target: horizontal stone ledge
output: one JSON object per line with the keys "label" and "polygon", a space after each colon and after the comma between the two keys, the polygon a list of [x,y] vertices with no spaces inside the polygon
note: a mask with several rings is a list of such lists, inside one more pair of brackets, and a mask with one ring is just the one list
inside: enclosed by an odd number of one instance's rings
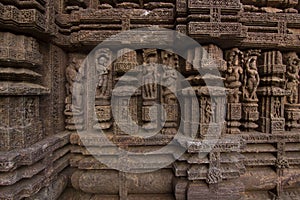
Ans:
{"label": "horizontal stone ledge", "polygon": [[283,188],[293,188],[297,187],[297,184],[299,187],[300,180],[299,169],[283,169],[283,176],[279,177],[278,176],[276,172],[270,167],[253,167],[255,168],[250,167],[252,168],[247,168],[246,173],[240,177],[240,179],[243,183],[246,191],[268,190],[271,190],[276,188],[276,183],[280,180]]}
{"label": "horizontal stone ledge", "polygon": [[72,144],[77,144],[81,146],[101,146],[105,147],[105,146],[109,147],[113,145],[114,146],[119,146],[117,145],[126,146],[145,146],[143,145],[156,146],[165,145],[171,142],[174,136],[173,135],[169,135],[157,134],[155,136],[148,138],[135,137],[128,135],[123,135],[103,134],[99,134],[99,132],[91,131],[80,131],[79,134],[77,132],[73,132],[71,135],[70,139]]}
{"label": "horizontal stone ledge", "polygon": [[[149,22],[147,23],[153,22],[168,23],[174,21],[174,10],[169,8],[157,8],[152,10],[138,9],[123,9],[117,8],[115,9],[114,8],[110,9],[98,10],[92,9],[75,11],[70,14],[62,14],[58,15],[59,23],[62,25],[74,24],[83,23],[81,24],[88,23],[97,23],[95,24],[103,23],[107,24],[108,19],[112,23],[120,23],[121,21],[129,18],[133,23],[144,22],[142,23]],[[118,15],[115,15],[117,11]]]}
{"label": "horizontal stone ledge", "polygon": [[23,67],[34,68],[42,65],[42,55],[36,52],[25,52],[26,50],[14,50],[7,48],[1,48],[0,46],[0,60],[1,66],[4,66],[13,67],[16,69]]}
{"label": "horizontal stone ledge", "polygon": [[241,23],[237,23],[221,22],[223,23],[215,22],[194,22],[192,21],[187,24],[188,31],[189,35],[190,35],[194,37],[202,37],[200,36],[208,35],[212,37],[220,37],[225,34],[227,38],[229,34],[238,38],[246,38],[246,29]]}
{"label": "horizontal stone ledge", "polygon": [[51,153],[69,143],[69,134],[67,133],[62,133],[60,134],[45,138],[45,139],[35,144],[28,148],[26,148],[19,150],[14,150],[6,152],[0,152],[0,172],[5,172],[12,171],[23,165],[31,165],[44,158]]}
{"label": "horizontal stone ledge", "polygon": [[18,169],[12,172],[2,173],[0,173],[0,185],[4,186],[7,185],[12,185],[16,183],[22,179],[26,178],[30,178],[32,177],[46,168],[46,166],[45,164],[40,162],[27,167],[21,167]]}
{"label": "horizontal stone ledge", "polygon": [[16,5],[14,6],[21,7],[30,7],[28,6],[34,7],[38,7],[36,6],[44,8],[45,4],[46,4],[46,0],[24,0],[26,1],[22,0],[2,0],[2,3]]}
{"label": "horizontal stone ledge", "polygon": [[37,194],[30,196],[32,197],[25,198],[25,200],[29,200],[46,199],[59,199],[60,196],[63,192],[67,186],[68,179],[67,176],[62,173],[54,180],[48,185],[40,190]]}
{"label": "horizontal stone ledge", "polygon": [[0,200],[19,200],[25,197],[31,196],[32,195],[36,193],[43,187],[42,184],[42,183],[45,179],[45,177],[41,175],[37,175],[30,179],[29,179],[19,182],[16,184],[11,186],[5,187],[0,188]]}
{"label": "horizontal stone ledge", "polygon": [[298,13],[258,13],[244,12],[240,14],[240,20],[238,20],[246,25],[264,25],[262,26],[274,25],[274,23],[283,22],[285,22],[289,25],[293,24],[293,25],[297,24],[299,27],[300,23],[300,17]]}
{"label": "horizontal stone ledge", "polygon": [[45,95],[50,93],[50,89],[49,89],[37,84],[22,82],[9,82],[4,81],[0,82],[0,96],[18,96],[37,95]]}
{"label": "horizontal stone ledge", "polygon": [[11,172],[6,172],[0,173],[0,185],[4,186],[8,186],[13,185],[20,181],[24,179],[29,179],[36,175],[43,175],[47,177],[53,177],[51,176],[56,175],[59,173],[69,165],[69,163],[70,155],[63,155],[59,158],[51,157],[48,162],[42,161],[36,163],[29,166],[23,166]]}
{"label": "horizontal stone ledge", "polygon": [[20,9],[14,6],[10,5],[5,5],[1,3],[0,4],[0,10],[3,11],[0,15],[0,24],[4,24],[8,23],[16,25],[19,25],[15,28],[18,29],[20,25],[20,27],[29,26],[34,26],[39,29],[41,30],[45,30],[46,28],[46,17],[42,13],[35,9]]}
{"label": "horizontal stone ledge", "polygon": [[[51,174],[46,174],[42,172],[42,173],[36,175],[31,178],[27,179],[23,179],[15,184],[10,186],[1,187],[0,190],[0,200],[19,200],[27,197],[31,197],[35,195],[35,194],[39,194],[40,190],[42,193],[41,189],[46,186],[52,184],[56,181],[58,177],[61,177],[62,171],[62,170],[58,171],[54,170]],[[66,185],[66,180],[64,180],[63,185]]]}
{"label": "horizontal stone ledge", "polygon": [[283,131],[274,134],[270,134],[258,132],[244,133],[243,131],[241,134],[242,139],[248,144],[270,143],[287,142],[285,143],[291,142],[295,143],[296,142],[300,142],[300,138],[299,131]]}

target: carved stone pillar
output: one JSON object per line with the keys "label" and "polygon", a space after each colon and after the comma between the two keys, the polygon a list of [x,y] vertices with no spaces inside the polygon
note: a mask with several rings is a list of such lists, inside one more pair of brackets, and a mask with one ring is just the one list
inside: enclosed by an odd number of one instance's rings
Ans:
{"label": "carved stone pillar", "polygon": [[288,94],[284,88],[284,75],[286,71],[286,66],[282,62],[282,55],[280,51],[271,51],[267,52],[264,52],[260,58],[259,63],[259,71],[261,78],[261,85],[258,91],[260,102],[259,100],[260,116],[260,130],[265,133],[272,133],[284,130],[285,126],[284,111],[284,97]]}
{"label": "carved stone pillar", "polygon": [[254,130],[258,127],[257,122],[259,118],[258,105],[257,90],[258,86],[260,83],[260,78],[258,73],[257,64],[257,59],[259,55],[259,51],[257,50],[250,50],[245,53],[244,68],[243,77],[244,77],[243,81],[242,92],[242,126],[244,130],[249,132]]}
{"label": "carved stone pillar", "polygon": [[139,121],[141,117],[140,114],[141,107],[140,109],[141,90],[139,89],[135,92],[135,85],[137,85],[139,81],[137,74],[139,71],[137,59],[137,55],[136,51],[126,48],[118,51],[118,58],[114,64],[114,69],[116,73],[115,80],[118,81],[113,91],[113,95],[116,101],[111,102],[113,106],[116,107],[114,115],[115,121],[118,120],[114,125],[114,134],[138,134],[140,122]]}
{"label": "carved stone pillar", "polygon": [[240,122],[242,115],[242,105],[240,102],[240,96],[241,92],[240,89],[242,84],[241,81],[241,77],[243,74],[243,52],[236,48],[233,49],[227,52],[227,59],[228,63],[226,72],[225,77],[225,85],[227,89],[228,87],[227,102],[227,132],[230,134],[237,134],[241,133],[239,128],[241,124]]}
{"label": "carved stone pillar", "polygon": [[143,128],[147,131],[154,131],[160,129],[161,124],[160,123],[161,119],[160,118],[161,114],[157,104],[160,100],[159,96],[160,92],[160,88],[157,83],[160,79],[159,66],[158,64],[159,60],[158,53],[156,49],[144,49],[143,54],[144,63],[143,64],[143,76],[142,81],[143,85],[142,94],[143,105],[142,112]]}
{"label": "carved stone pillar", "polygon": [[0,63],[2,67],[0,69],[0,86],[1,84],[0,94],[0,150],[8,151],[15,149],[26,148],[39,141],[44,138],[43,128],[39,108],[40,96],[50,93],[48,89],[38,84],[38,82],[42,75],[36,72],[38,68],[42,65],[42,56],[39,50],[39,43],[33,38],[21,35],[17,35],[7,32],[0,32],[0,40],[1,44],[0,53]]}
{"label": "carved stone pillar", "polygon": [[[223,84],[223,79],[220,75],[219,71],[223,72],[226,67],[226,63],[223,59],[223,53],[221,49],[214,45],[203,46],[205,50],[196,49],[194,53],[189,53],[195,57],[188,59],[193,59],[193,69],[200,69],[201,75],[194,75],[187,78],[195,92],[197,96],[198,102],[195,102],[192,97],[192,92],[187,88],[183,90],[183,94],[185,102],[182,114],[184,122],[184,133],[186,137],[196,137],[187,142],[190,146],[185,146],[184,142],[178,141],[188,149],[186,154],[181,157],[174,165],[175,173],[176,177],[187,177],[188,183],[182,180],[177,180],[176,185],[176,193],[179,197],[184,191],[187,194],[186,199],[216,199],[220,198],[231,199],[240,199],[240,194],[243,190],[243,185],[236,180],[244,171],[244,169],[239,151],[241,147],[239,137],[227,134],[224,130],[225,124],[224,125],[226,105],[226,93]],[[194,108],[197,104],[199,107],[199,127],[197,136],[188,134],[195,129],[195,119],[197,115]],[[230,179],[235,179],[239,185],[233,185]],[[197,70],[189,70],[195,73]],[[188,65],[187,68],[192,69]]]}
{"label": "carved stone pillar", "polygon": [[177,71],[179,67],[179,60],[178,55],[169,51],[162,51],[161,55],[162,59],[163,68],[163,72],[161,80],[163,86],[161,92],[161,104],[163,105],[164,111],[166,113],[162,113],[162,119],[164,122],[164,129],[168,132],[167,130],[171,130],[170,131],[174,130],[176,134],[176,130],[178,126],[178,119],[179,105],[177,99],[177,92],[179,84],[178,77]]}
{"label": "carved stone pillar", "polygon": [[138,118],[139,120],[138,111],[139,110],[138,103],[138,99],[140,95],[139,91],[135,92],[135,87],[129,86],[131,85],[127,85],[125,86],[121,86],[114,89],[114,94],[113,94],[115,99],[116,100],[111,103],[113,104],[115,109],[114,118],[116,122],[115,121],[114,128],[114,134],[121,135],[127,134],[134,135],[138,135],[139,131],[139,129],[138,124],[139,126]]}
{"label": "carved stone pillar", "polygon": [[96,77],[95,82],[96,85],[95,104],[96,122],[93,128],[96,129],[100,129],[104,130],[109,129],[112,125],[112,121],[111,104],[110,100],[111,96],[112,84],[112,52],[108,49],[100,49],[96,51],[95,56],[95,68],[96,74],[95,72]]}

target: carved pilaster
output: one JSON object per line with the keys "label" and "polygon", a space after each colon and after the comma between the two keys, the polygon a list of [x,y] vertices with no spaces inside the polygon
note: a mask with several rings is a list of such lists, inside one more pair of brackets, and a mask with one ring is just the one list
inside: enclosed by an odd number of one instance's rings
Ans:
{"label": "carved pilaster", "polygon": [[178,111],[179,105],[177,99],[177,92],[179,84],[178,77],[177,71],[179,67],[179,60],[178,55],[169,51],[162,51],[161,58],[162,56],[162,61],[163,73],[161,79],[161,81],[163,85],[161,92],[161,102],[163,106],[165,112],[162,116],[162,120],[165,121],[164,127],[167,128],[177,128],[178,126],[178,120],[179,114],[178,116],[179,109]]}
{"label": "carved pilaster", "polygon": [[236,48],[233,49],[227,52],[227,61],[228,63],[226,72],[225,77],[225,85],[227,89],[228,87],[227,102],[227,129],[228,133],[232,134],[236,134],[240,133],[239,126],[242,124],[238,121],[240,121],[242,117],[242,106],[240,102],[241,88],[242,84],[243,68],[243,52]]}
{"label": "carved pilaster", "polygon": [[257,65],[257,61],[259,54],[259,50],[250,50],[246,52],[245,53],[244,66],[242,92],[242,127],[247,131],[251,131],[255,130],[258,126],[257,123],[258,118],[259,120],[258,105],[257,90],[260,83],[260,77],[258,71]]}
{"label": "carved pilaster", "polygon": [[259,63],[259,71],[261,78],[261,85],[258,91],[259,95],[260,113],[260,130],[265,133],[272,133],[284,130],[285,126],[284,111],[284,97],[288,94],[284,87],[284,75],[286,71],[286,66],[282,62],[282,55],[280,51],[270,51],[268,52],[264,52],[260,58]]}
{"label": "carved pilaster", "polygon": [[[141,94],[141,90],[135,88],[139,81],[137,74],[139,70],[137,59],[137,55],[136,51],[126,48],[118,51],[118,58],[114,64],[114,69],[117,74],[115,74],[115,80],[118,81],[116,86],[115,86],[113,95],[115,99],[112,103],[112,106],[116,107],[114,115],[115,119],[114,128],[114,134],[139,134],[139,127],[141,119],[141,108],[140,104]],[[124,75],[122,74],[127,73]]]}
{"label": "carved pilaster", "polygon": [[18,35],[6,32],[1,32],[0,37],[2,40],[0,52],[0,62],[1,66],[0,73],[0,83],[1,87],[0,92],[0,141],[1,141],[0,150],[8,150],[24,148],[29,146],[41,140],[45,136],[43,132],[43,127],[40,114],[40,96],[49,93],[48,89],[38,84],[42,75],[36,72],[42,63],[42,56],[39,50],[39,44],[34,38]]}
{"label": "carved pilaster", "polygon": [[148,131],[153,131],[157,129],[161,126],[160,121],[160,110],[157,106],[157,103],[161,100],[159,99],[160,87],[158,84],[160,79],[159,66],[159,57],[158,53],[156,49],[143,49],[143,61],[144,59],[143,68],[143,76],[142,78],[143,86],[142,90],[143,108],[142,114],[143,118],[143,128]]}

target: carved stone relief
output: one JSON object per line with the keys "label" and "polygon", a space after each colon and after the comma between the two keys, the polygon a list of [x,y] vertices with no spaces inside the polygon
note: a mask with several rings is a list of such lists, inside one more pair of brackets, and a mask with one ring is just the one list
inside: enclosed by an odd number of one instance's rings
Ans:
{"label": "carved stone relief", "polygon": [[[299,199],[300,105],[299,72],[300,68],[299,51],[300,4],[298,0],[164,0],[0,0],[0,199],[158,199],[162,200],[177,199],[226,199],[230,200]],[[174,35],[159,33],[149,48],[132,49],[147,33],[137,34],[133,42],[122,38],[113,45],[94,51],[85,59],[92,49],[111,36],[119,32],[152,25],[176,30],[189,36],[203,46],[197,47],[181,44],[185,48],[186,60],[171,50],[156,49],[155,44],[170,44]],[[175,147],[186,149],[185,153],[175,161],[154,172],[134,174],[111,169],[94,157],[104,157],[111,162],[119,161],[121,166],[128,158],[115,156],[112,146],[98,147],[104,141],[99,136],[102,131],[117,148],[125,151],[146,153],[170,144],[172,148],[165,153],[156,155],[143,163],[135,163],[130,166],[139,170],[144,166],[151,168],[170,159],[176,152]],[[137,136],[141,132],[149,134],[150,138],[141,138]],[[177,132],[188,139],[177,138],[172,142]],[[185,87],[179,75],[192,86]],[[86,147],[93,147],[89,152]]]}

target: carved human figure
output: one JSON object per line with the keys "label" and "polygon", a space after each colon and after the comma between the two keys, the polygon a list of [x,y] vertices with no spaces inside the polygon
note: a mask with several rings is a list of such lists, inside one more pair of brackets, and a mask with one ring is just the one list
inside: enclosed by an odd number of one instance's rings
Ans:
{"label": "carved human figure", "polygon": [[74,115],[76,113],[81,113],[82,101],[83,88],[82,83],[83,75],[82,71],[80,67],[81,67],[77,59],[73,57],[70,63],[66,69],[66,77],[68,84],[67,82],[66,88],[67,86],[67,91],[69,98],[72,98],[72,104],[67,105],[66,111],[72,111]]}
{"label": "carved human figure", "polygon": [[164,97],[165,103],[171,103],[172,100],[175,99],[175,95],[169,92],[176,92],[176,86],[178,75],[177,77],[177,72],[170,66],[166,66],[164,69],[162,80],[163,80],[163,85],[167,88],[164,91]]}
{"label": "carved human figure", "polygon": [[231,90],[228,96],[228,102],[231,103],[238,103],[239,101],[239,92],[240,94],[239,88],[241,87],[242,83],[240,82],[240,78],[243,73],[243,69],[241,65],[243,57],[243,53],[239,50],[236,48],[230,51],[228,55],[228,66],[225,77],[225,86]]}
{"label": "carved human figure", "polygon": [[107,93],[108,92],[109,70],[107,66],[109,59],[106,55],[103,54],[99,56],[96,61],[96,69],[98,80],[97,87],[98,87],[100,91],[100,95],[105,96]]}
{"label": "carved human figure", "polygon": [[298,96],[299,78],[299,72],[300,60],[296,54],[292,53],[293,54],[289,54],[289,55],[286,59],[287,68],[286,75],[286,89],[290,91],[291,91],[291,95],[287,97],[287,99],[288,103],[293,104],[297,104],[298,102]]}
{"label": "carved human figure", "polygon": [[277,97],[274,102],[274,108],[273,117],[276,118],[280,118],[281,114],[280,110],[281,112],[281,103],[279,99]]}
{"label": "carved human figure", "polygon": [[158,58],[156,50],[153,50],[149,49],[151,50],[146,50],[146,52],[144,52],[144,59],[143,75],[143,79],[144,97],[149,98],[147,99],[152,99],[156,98],[156,90],[157,92],[156,83],[156,74]]}
{"label": "carved human figure", "polygon": [[175,70],[178,66],[178,57],[176,54],[167,52],[164,52],[163,55],[163,62],[164,66],[163,69],[163,73],[162,78],[163,84],[166,88],[164,90],[163,94],[165,103],[174,103],[174,102],[176,98],[174,94],[172,94],[176,92],[177,84],[177,77],[178,79],[177,71]]}
{"label": "carved human figure", "polygon": [[178,77],[176,71],[170,66],[168,66],[164,68],[163,78],[164,84],[167,87],[172,91],[175,91],[176,87],[176,83],[177,77]]}
{"label": "carved human figure", "polygon": [[32,124],[32,120],[34,120],[35,115],[34,111],[36,110],[34,108],[35,104],[35,100],[33,98],[30,98],[26,99],[25,103],[26,107],[24,109],[24,118],[23,122],[25,126],[30,124],[31,122]]}
{"label": "carved human figure", "polygon": [[257,56],[250,56],[247,60],[246,65],[245,63],[246,70],[245,74],[243,92],[243,96],[245,100],[252,100],[257,101],[257,93],[256,95],[257,90],[260,80],[256,64],[257,60]]}
{"label": "carved human figure", "polygon": [[214,113],[215,105],[214,105],[208,100],[207,100],[205,108],[205,123],[215,122],[214,121]]}
{"label": "carved human figure", "polygon": [[72,94],[73,88],[73,82],[75,81],[77,73],[76,68],[77,61],[76,58],[73,58],[69,64],[66,69],[66,81],[67,79],[66,90],[68,95],[71,94]]}

